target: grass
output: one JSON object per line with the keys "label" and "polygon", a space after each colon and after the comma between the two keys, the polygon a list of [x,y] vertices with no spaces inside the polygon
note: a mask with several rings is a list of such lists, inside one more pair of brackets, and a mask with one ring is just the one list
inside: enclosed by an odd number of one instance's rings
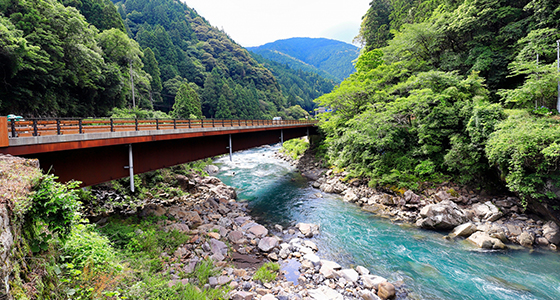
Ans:
{"label": "grass", "polygon": [[305,152],[309,147],[309,143],[303,139],[292,139],[283,143],[283,147],[281,151],[290,157],[295,160]]}
{"label": "grass", "polygon": [[280,267],[279,263],[267,262],[256,271],[253,277],[254,280],[258,280],[262,282],[270,282],[276,280]]}

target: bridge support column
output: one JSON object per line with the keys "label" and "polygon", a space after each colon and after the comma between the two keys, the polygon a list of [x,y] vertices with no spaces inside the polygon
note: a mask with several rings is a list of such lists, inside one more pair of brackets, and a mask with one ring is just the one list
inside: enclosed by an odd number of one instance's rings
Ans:
{"label": "bridge support column", "polygon": [[281,138],[280,136],[281,140],[281,145],[283,145],[283,139],[284,141],[283,136],[283,129],[281,129]]}
{"label": "bridge support column", "polygon": [[232,141],[231,134],[229,134],[229,151],[230,163],[232,160]]}
{"label": "bridge support column", "polygon": [[132,144],[129,144],[129,148],[128,146],[129,152],[129,165],[124,167],[129,169],[130,184],[130,188],[133,193],[135,191],[134,186],[134,176],[133,159]]}

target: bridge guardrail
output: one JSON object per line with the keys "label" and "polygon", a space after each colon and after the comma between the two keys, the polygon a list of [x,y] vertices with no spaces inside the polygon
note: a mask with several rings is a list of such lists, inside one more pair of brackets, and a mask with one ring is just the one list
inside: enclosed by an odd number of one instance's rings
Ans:
{"label": "bridge guardrail", "polygon": [[13,119],[8,121],[8,134],[9,138],[38,136],[59,135],[92,133],[107,132],[135,131],[152,130],[165,130],[187,128],[233,127],[248,126],[279,125],[316,124],[316,120],[247,120],[225,119],[125,119],[121,118],[95,119],[58,118],[56,119],[27,119],[22,121]]}

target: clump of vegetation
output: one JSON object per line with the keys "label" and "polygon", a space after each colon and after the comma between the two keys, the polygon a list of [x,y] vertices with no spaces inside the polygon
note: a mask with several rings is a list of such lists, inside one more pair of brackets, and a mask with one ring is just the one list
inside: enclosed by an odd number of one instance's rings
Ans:
{"label": "clump of vegetation", "polygon": [[278,276],[278,272],[280,269],[280,265],[277,263],[272,262],[268,262],[264,264],[255,272],[255,273],[253,277],[254,280],[258,280],[264,282],[270,282],[276,280],[277,276]]}
{"label": "clump of vegetation", "polygon": [[309,142],[301,138],[297,138],[299,139],[291,139],[287,141],[284,142],[281,151],[290,157],[295,160],[305,152],[309,147]]}
{"label": "clump of vegetation", "polygon": [[191,276],[197,279],[200,285],[204,285],[208,283],[208,279],[219,274],[219,270],[214,266],[212,259],[208,258],[207,258],[198,263],[194,271]]}

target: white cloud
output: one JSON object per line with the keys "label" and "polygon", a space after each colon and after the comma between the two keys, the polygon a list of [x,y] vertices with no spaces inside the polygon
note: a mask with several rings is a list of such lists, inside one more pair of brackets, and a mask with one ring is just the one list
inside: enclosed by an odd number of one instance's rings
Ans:
{"label": "white cloud", "polygon": [[188,6],[195,9],[199,14],[210,22],[215,27],[222,28],[238,43],[245,47],[257,46],[280,39],[295,37],[323,37],[345,41],[350,43],[353,37],[357,35],[362,16],[367,12],[370,0],[346,0],[342,1],[324,0],[284,0],[280,1],[274,0],[183,0]]}

